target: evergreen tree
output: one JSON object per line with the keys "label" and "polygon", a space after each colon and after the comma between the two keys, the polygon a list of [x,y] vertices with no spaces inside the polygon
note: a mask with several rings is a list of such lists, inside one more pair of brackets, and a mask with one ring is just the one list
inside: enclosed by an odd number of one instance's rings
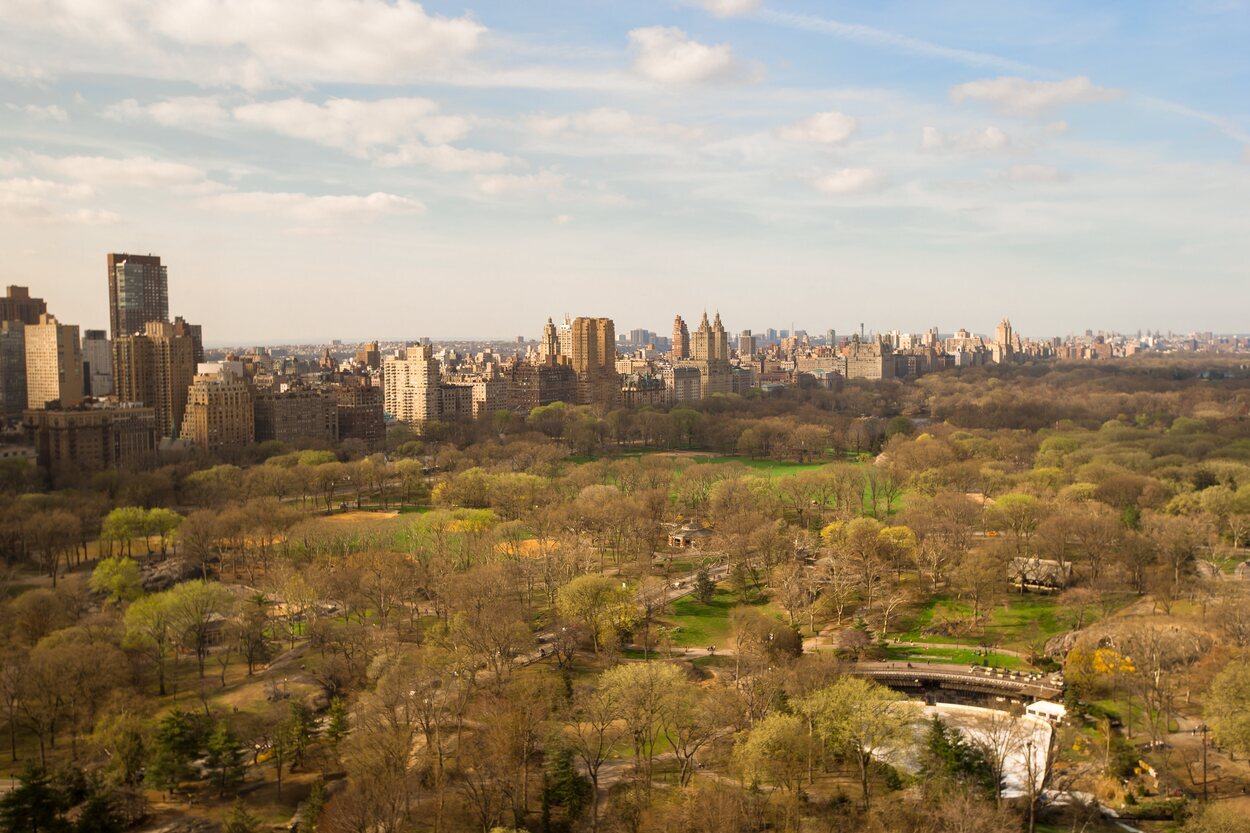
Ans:
{"label": "evergreen tree", "polygon": [[336,749],[339,744],[347,734],[349,730],[348,712],[343,697],[334,697],[331,702],[328,712],[328,724],[326,730],[326,737]]}
{"label": "evergreen tree", "polygon": [[155,788],[168,791],[192,775],[190,764],[198,752],[198,733],[185,713],[173,710],[160,721],[152,741],[146,776],[148,783]]}
{"label": "evergreen tree", "polygon": [[715,592],[715,584],[711,579],[709,574],[706,568],[701,568],[696,575],[693,594],[698,601],[705,604],[710,601]]}
{"label": "evergreen tree", "polygon": [[224,820],[223,833],[258,833],[260,826],[259,820],[248,812],[246,807],[241,800],[236,799]]}
{"label": "evergreen tree", "polygon": [[550,821],[549,815],[551,806],[563,807],[567,823],[563,826],[566,830],[572,821],[577,819],[591,798],[591,784],[575,767],[572,752],[566,748],[560,747],[548,752],[544,776],[544,792],[542,797],[544,812],[550,830],[561,828]]}
{"label": "evergreen tree", "polygon": [[127,826],[115,793],[103,784],[97,781],[91,785],[88,795],[83,803],[74,829],[75,833],[121,833]]}
{"label": "evergreen tree", "polygon": [[70,828],[63,815],[66,808],[64,796],[53,787],[45,772],[29,762],[20,775],[17,786],[0,798],[0,828],[6,833],[60,833]]}
{"label": "evergreen tree", "polygon": [[206,745],[206,760],[207,768],[211,774],[211,780],[216,783],[221,797],[242,782],[245,768],[243,750],[239,741],[225,720],[218,722]]}

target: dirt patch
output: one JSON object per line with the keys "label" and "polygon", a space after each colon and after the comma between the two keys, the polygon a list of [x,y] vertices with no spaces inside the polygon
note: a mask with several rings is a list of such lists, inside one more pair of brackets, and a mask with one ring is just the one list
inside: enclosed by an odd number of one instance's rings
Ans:
{"label": "dirt patch", "polygon": [[351,523],[386,520],[399,516],[398,511],[349,511],[346,512],[322,517],[323,521],[338,523]]}

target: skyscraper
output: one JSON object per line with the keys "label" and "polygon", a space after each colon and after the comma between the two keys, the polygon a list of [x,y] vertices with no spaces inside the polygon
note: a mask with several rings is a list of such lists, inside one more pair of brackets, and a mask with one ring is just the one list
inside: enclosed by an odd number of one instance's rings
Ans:
{"label": "skyscraper", "polygon": [[158,429],[161,437],[179,437],[188,397],[188,389],[195,378],[197,364],[194,357],[194,340],[185,331],[180,333],[173,323],[162,321],[146,322],[141,334],[123,335],[115,341],[113,374],[115,390],[120,401],[141,403],[155,410]]}
{"label": "skyscraper", "polygon": [[167,267],[163,266],[158,256],[111,253],[107,255],[110,322],[110,333],[114,341],[120,336],[143,332],[145,324],[150,321],[168,321],[169,315]]}

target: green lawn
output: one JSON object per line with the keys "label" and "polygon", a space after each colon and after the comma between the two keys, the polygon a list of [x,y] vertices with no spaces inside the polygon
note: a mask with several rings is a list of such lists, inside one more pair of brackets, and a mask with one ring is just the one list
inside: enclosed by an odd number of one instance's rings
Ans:
{"label": "green lawn", "polygon": [[[724,587],[718,587],[712,598],[705,604],[690,596],[684,597],[673,603],[669,614],[664,617],[665,622],[674,627],[673,642],[674,647],[689,646],[703,648],[711,645],[728,646],[731,636],[729,612],[740,604],[736,596]],[[758,602],[757,606],[780,620],[785,621],[777,609],[767,602]]]}
{"label": "green lawn", "polygon": [[[994,605],[984,626],[973,631],[970,635],[954,636],[923,633],[935,620],[943,616],[954,618],[971,613],[971,607],[947,595],[940,595],[931,599],[910,619],[904,621],[899,634],[905,641],[962,644],[974,646],[986,643],[1025,652],[1036,642],[1074,628],[1078,611],[1061,603],[1057,596],[1049,595],[1013,593]],[[1097,620],[1099,613],[1094,610],[1086,610],[1085,625]]]}
{"label": "green lawn", "polygon": [[913,648],[889,645],[886,649],[886,660],[970,665],[988,665],[994,667],[1010,669],[1024,669],[1029,667],[1024,661],[1014,656],[991,652],[986,658],[973,649],[939,648]]}

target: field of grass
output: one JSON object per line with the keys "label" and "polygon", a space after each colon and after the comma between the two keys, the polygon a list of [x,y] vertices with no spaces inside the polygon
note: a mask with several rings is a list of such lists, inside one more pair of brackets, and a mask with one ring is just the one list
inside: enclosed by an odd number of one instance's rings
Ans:
{"label": "field of grass", "polygon": [[[986,623],[967,635],[956,636],[924,633],[935,621],[945,617],[953,619],[970,615],[972,607],[943,594],[930,600],[909,620],[905,620],[898,635],[907,641],[962,644],[976,646],[985,643],[1020,651],[1027,651],[1038,641],[1074,628],[1078,615],[1075,609],[1060,602],[1056,596],[1033,594],[1012,594],[991,608]],[[1085,621],[1087,625],[1098,618],[1096,611],[1086,611]]]}
{"label": "field of grass", "polygon": [[899,646],[889,646],[886,650],[886,660],[970,665],[984,665],[1015,670],[1028,668],[1027,663],[1015,656],[991,652],[988,656],[982,656],[977,650],[939,647],[927,648],[915,648]]}
{"label": "field of grass", "polygon": [[[664,618],[666,623],[674,627],[673,644],[676,648],[686,646],[704,648],[710,645],[728,646],[731,636],[729,614],[732,609],[741,605],[736,596],[725,588],[718,587],[712,598],[705,604],[688,595],[674,602],[668,615]],[[760,601],[756,606],[782,621],[782,615],[770,604]]]}

